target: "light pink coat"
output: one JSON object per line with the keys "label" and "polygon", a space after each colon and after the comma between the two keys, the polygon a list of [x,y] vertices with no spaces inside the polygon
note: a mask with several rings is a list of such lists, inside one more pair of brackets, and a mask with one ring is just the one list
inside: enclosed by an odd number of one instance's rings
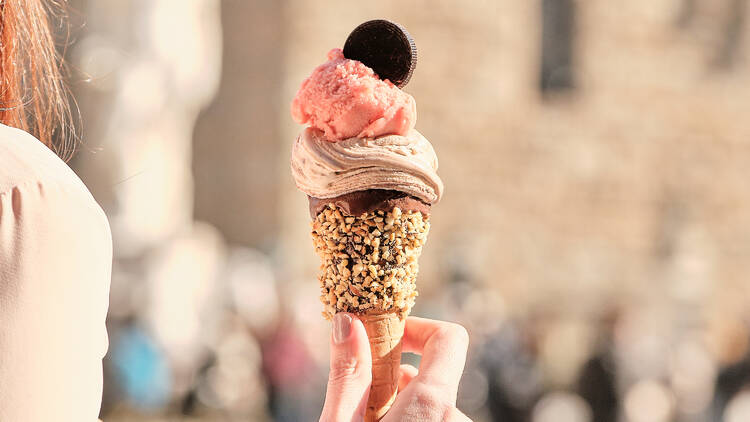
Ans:
{"label": "light pink coat", "polygon": [[102,390],[102,360],[109,346],[104,320],[107,312],[112,256],[112,242],[107,218],[82,182],[67,165],[34,137],[20,130],[0,125],[0,422],[96,421],[100,410]]}

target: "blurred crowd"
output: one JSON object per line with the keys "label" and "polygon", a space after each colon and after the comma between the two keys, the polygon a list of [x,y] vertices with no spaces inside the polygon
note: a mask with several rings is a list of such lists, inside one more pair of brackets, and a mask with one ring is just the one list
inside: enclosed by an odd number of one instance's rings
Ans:
{"label": "blurred crowd", "polygon": [[[524,422],[588,422],[629,421],[634,422],[743,421],[750,420],[750,325],[743,314],[690,315],[694,310],[672,309],[666,304],[649,303],[611,304],[603,314],[594,316],[560,314],[553,305],[531,310],[527,316],[510,316],[504,311],[502,299],[472,282],[467,273],[457,267],[449,287],[437,296],[419,298],[414,314],[459,322],[467,327],[471,336],[471,351],[459,393],[459,407],[477,421]],[[277,283],[278,264],[273,257],[251,249],[232,249],[221,277],[202,289],[182,289],[178,287],[148,307],[183,316],[178,320],[146,315],[146,307],[134,306],[134,314],[111,317],[104,414],[109,421],[130,420],[135,414],[152,421],[184,420],[227,421],[255,420],[296,421],[317,419],[323,402],[328,361],[328,323],[318,317],[321,305],[315,300],[316,284],[306,279],[285,287]],[[403,361],[418,364],[418,357],[406,354]],[[148,326],[155,320],[164,327]],[[188,308],[176,309],[175,301]]]}

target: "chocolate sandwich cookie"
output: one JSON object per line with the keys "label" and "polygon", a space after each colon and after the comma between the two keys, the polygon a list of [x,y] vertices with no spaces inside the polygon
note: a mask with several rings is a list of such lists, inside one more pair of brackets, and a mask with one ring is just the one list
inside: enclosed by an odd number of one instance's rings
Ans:
{"label": "chocolate sandwich cookie", "polygon": [[363,23],[356,27],[348,37],[343,48],[343,53],[346,58],[359,61],[372,69],[382,81],[387,79],[400,88],[407,84],[417,64],[417,50],[415,42],[405,28],[397,23],[386,20],[372,20]]}

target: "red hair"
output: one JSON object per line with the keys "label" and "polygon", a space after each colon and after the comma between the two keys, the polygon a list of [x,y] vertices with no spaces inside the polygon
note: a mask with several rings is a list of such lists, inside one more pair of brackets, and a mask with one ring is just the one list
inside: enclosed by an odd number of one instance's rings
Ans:
{"label": "red hair", "polygon": [[0,123],[22,129],[34,135],[66,161],[71,157],[75,146],[75,140],[72,114],[68,102],[68,91],[63,79],[62,60],[55,47],[55,39],[50,27],[50,19],[61,19],[63,14],[54,12],[61,9],[59,4],[43,0],[0,0]]}

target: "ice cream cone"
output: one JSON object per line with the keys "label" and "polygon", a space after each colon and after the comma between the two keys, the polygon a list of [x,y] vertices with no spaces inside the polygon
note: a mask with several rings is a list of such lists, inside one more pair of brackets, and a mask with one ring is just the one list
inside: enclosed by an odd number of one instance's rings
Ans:
{"label": "ice cream cone", "polygon": [[417,293],[415,284],[418,271],[417,261],[429,231],[429,206],[399,192],[370,190],[326,200],[310,198],[310,209],[313,216],[312,234],[316,251],[321,257],[321,269],[319,277],[322,292],[321,300],[325,306],[323,315],[330,319],[336,312],[349,312],[357,315],[364,324],[369,339],[372,356],[372,381],[365,421],[377,421],[387,412],[395,399],[400,371],[401,341],[404,333],[405,319],[414,303]]}
{"label": "ice cream cone", "polygon": [[415,302],[418,259],[428,234],[430,209],[442,197],[443,185],[437,174],[438,160],[431,143],[416,130],[416,104],[413,97],[399,89],[407,83],[416,65],[417,51],[413,40],[401,25],[381,19],[367,22],[357,27],[347,39],[344,49],[331,49],[327,61],[316,68],[302,84],[291,105],[292,116],[297,123],[308,125],[293,143],[291,158],[291,171],[297,188],[308,195],[315,251],[321,258],[319,278],[324,318],[330,320],[338,311],[356,314],[363,322],[369,338],[373,361],[372,382],[365,420],[377,421],[386,413],[395,400],[400,372],[401,339],[404,333],[405,320]]}
{"label": "ice cream cone", "polygon": [[388,312],[384,313],[359,314],[359,319],[363,322],[369,339],[372,356],[372,381],[365,416],[365,422],[376,421],[380,420],[390,408],[396,397],[400,372],[401,352],[405,321],[397,312]]}

